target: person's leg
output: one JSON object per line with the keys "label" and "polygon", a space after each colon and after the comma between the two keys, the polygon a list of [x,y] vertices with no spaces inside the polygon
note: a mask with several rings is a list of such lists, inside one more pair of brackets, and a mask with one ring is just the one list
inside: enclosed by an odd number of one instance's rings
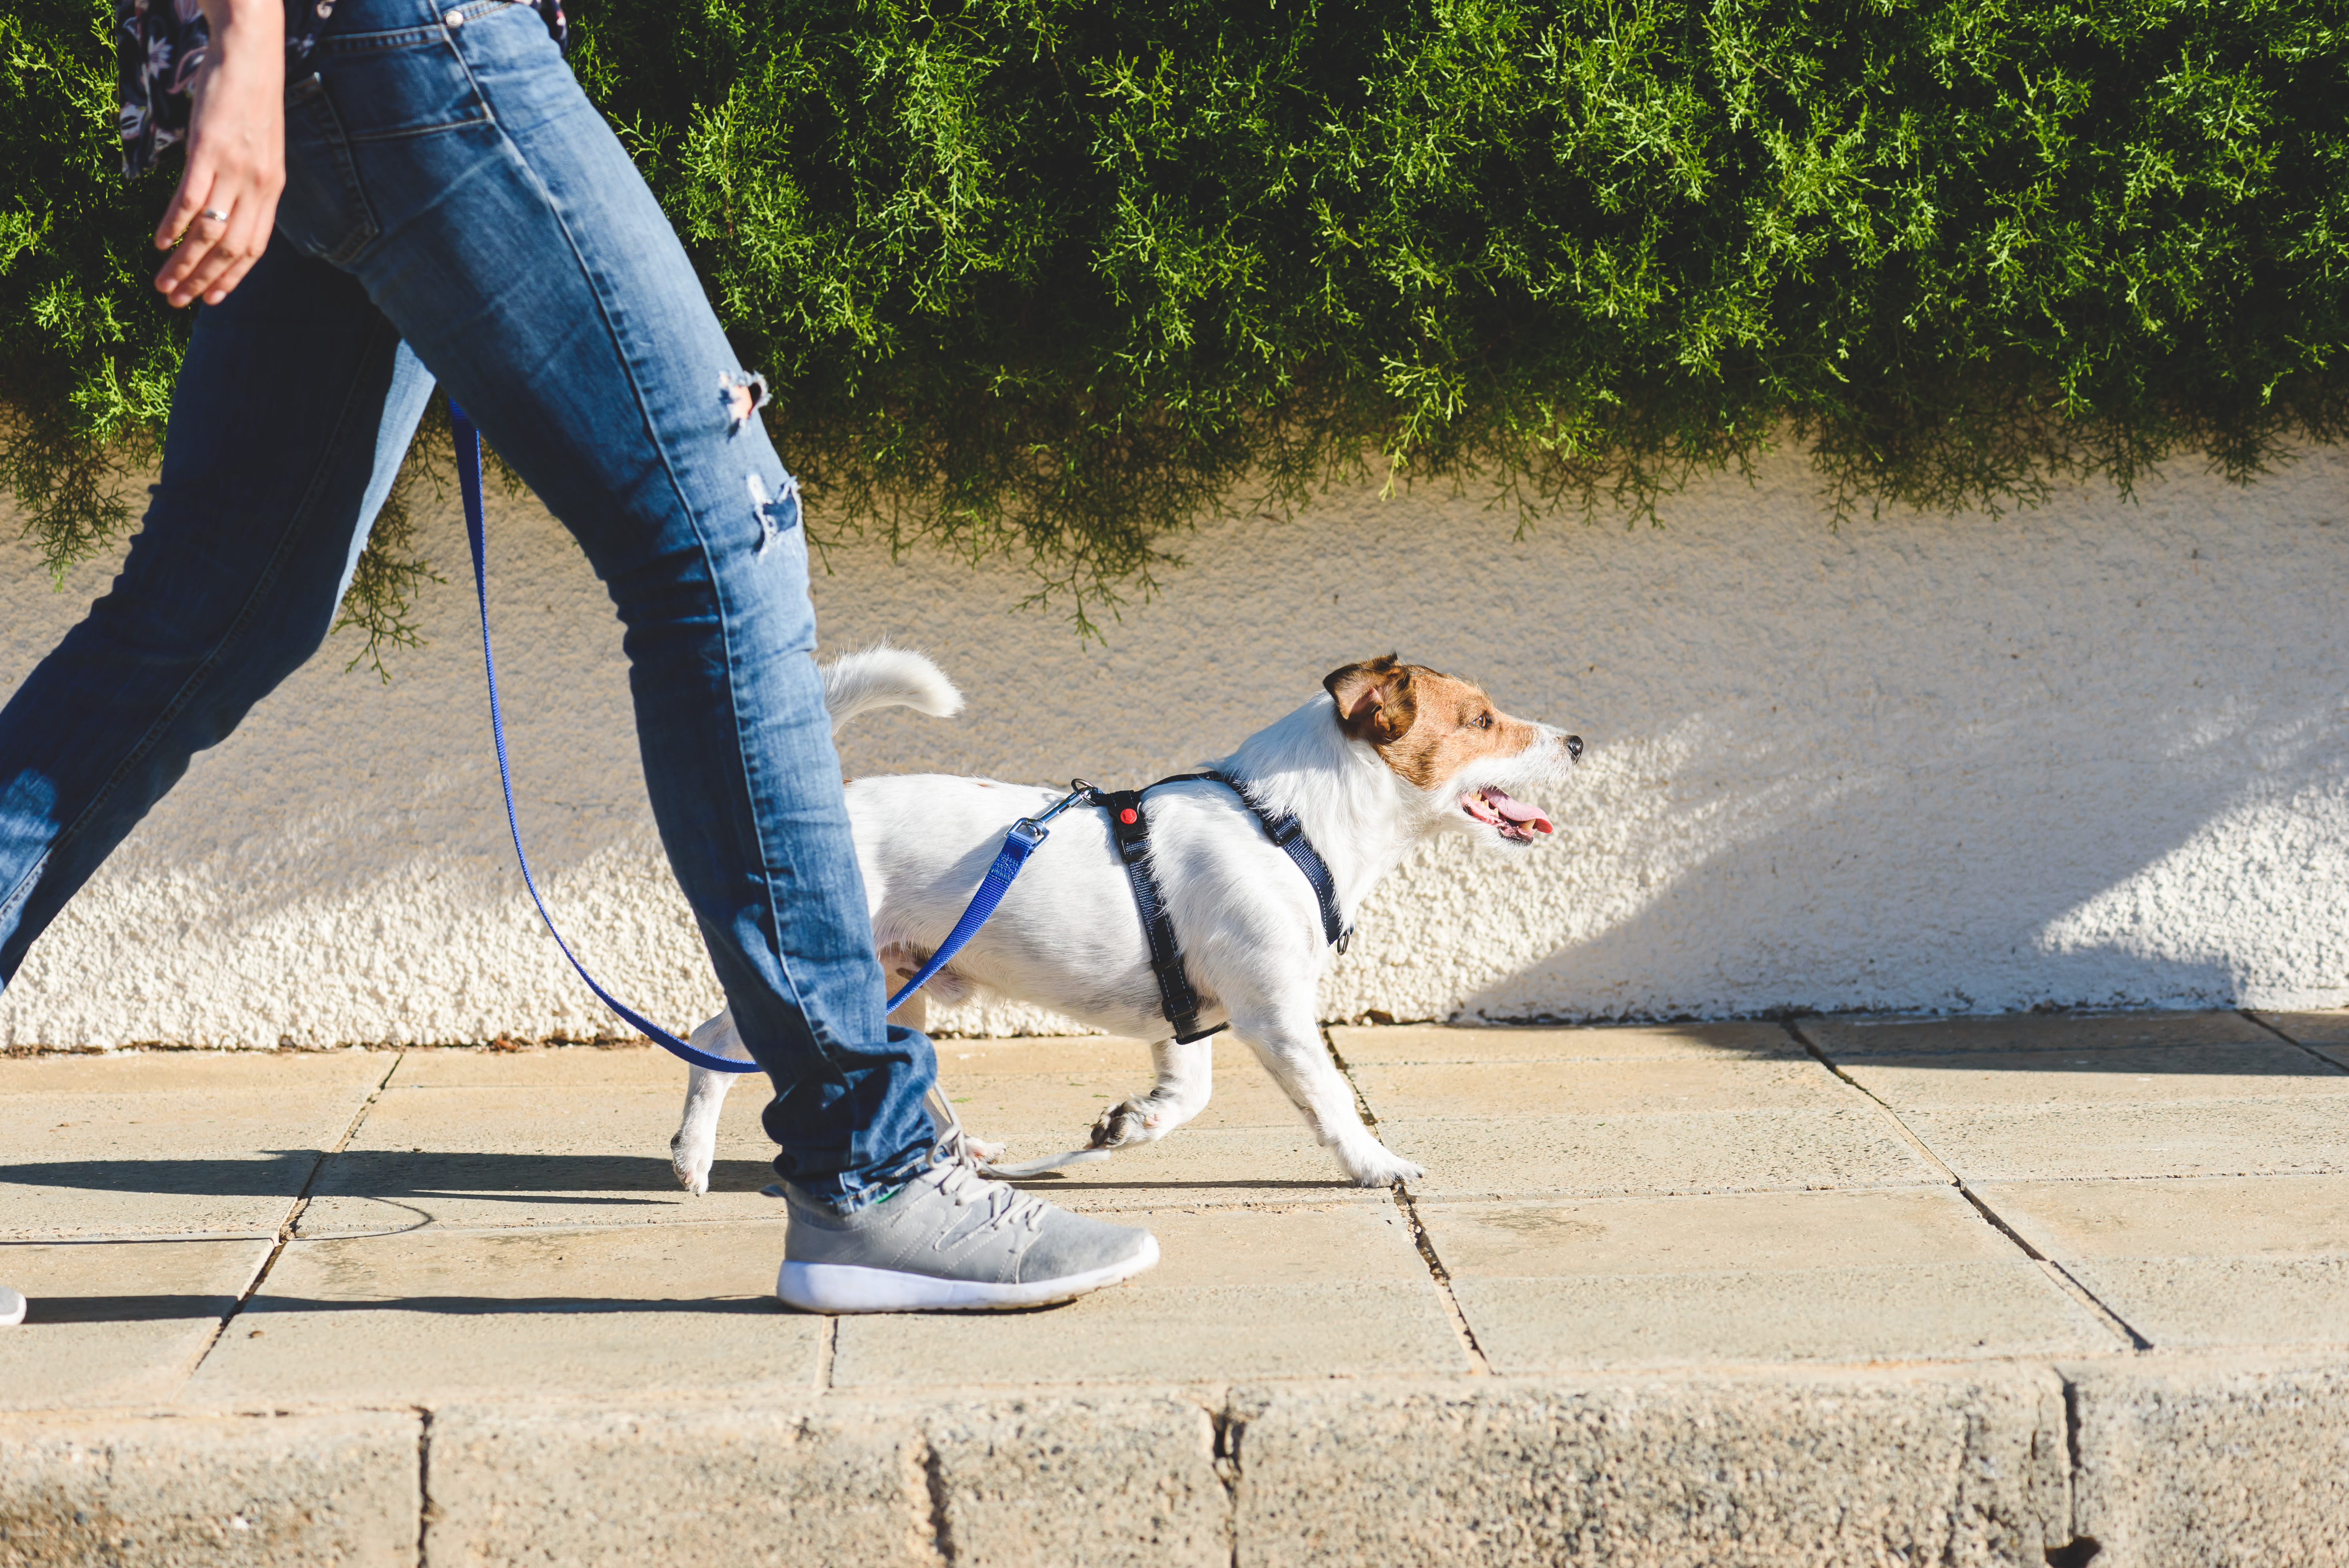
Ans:
{"label": "person's leg", "polygon": [[295,92],[288,135],[292,187],[330,193],[345,181],[347,211],[305,204],[305,242],[346,265],[494,446],[578,539],[623,619],[645,775],[659,830],[747,1047],[775,1081],[767,1122],[784,1178],[844,1212],[886,1194],[927,1162],[937,1134],[923,1104],[936,1068],[925,1037],[890,1026],[823,699],[794,488],[737,386],[740,368],[664,214],[527,8],[474,0],[444,13],[416,0],[344,0],[320,49],[317,88]]}
{"label": "person's leg", "polygon": [[352,567],[430,392],[430,380],[353,279],[279,241],[222,305],[202,307],[174,395],[161,472],[143,524],[112,587],[0,707],[0,989],[15,975],[34,939],[144,814],[184,774],[191,755],[225,738],[253,705],[309,657],[327,633]]}

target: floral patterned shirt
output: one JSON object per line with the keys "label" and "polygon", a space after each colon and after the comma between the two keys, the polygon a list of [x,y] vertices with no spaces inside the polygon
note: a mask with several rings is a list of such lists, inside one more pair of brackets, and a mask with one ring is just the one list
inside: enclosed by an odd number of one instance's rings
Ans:
{"label": "floral patterned shirt", "polygon": [[[190,110],[190,89],[205,61],[210,28],[197,0],[117,0],[115,32],[118,54],[119,119],[126,177],[151,170],[164,150],[185,139]],[[311,56],[335,9],[335,0],[285,0],[286,77],[291,83],[311,71]],[[512,0],[534,5],[559,45],[566,39],[566,23],[560,0]]]}

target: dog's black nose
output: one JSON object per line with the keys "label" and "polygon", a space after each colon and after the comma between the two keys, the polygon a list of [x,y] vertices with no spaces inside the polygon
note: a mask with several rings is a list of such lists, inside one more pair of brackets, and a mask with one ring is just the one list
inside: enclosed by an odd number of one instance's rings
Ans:
{"label": "dog's black nose", "polygon": [[1564,744],[1573,760],[1578,761],[1584,750],[1584,743],[1580,736],[1569,735],[1564,738]]}

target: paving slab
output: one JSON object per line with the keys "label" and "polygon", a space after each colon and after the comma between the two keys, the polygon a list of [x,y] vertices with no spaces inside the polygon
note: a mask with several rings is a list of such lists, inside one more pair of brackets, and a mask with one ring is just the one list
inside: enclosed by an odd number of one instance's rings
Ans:
{"label": "paving slab", "polygon": [[1677,1197],[1480,1202],[1419,1201],[1415,1210],[1442,1265],[1453,1275],[1554,1277],[1879,1265],[1930,1262],[2010,1261],[2025,1255],[1950,1186]]}
{"label": "paving slab", "polygon": [[1980,1195],[2007,1222],[2157,1347],[2349,1343],[2349,1176],[2268,1177],[1984,1184]]}
{"label": "paving slab", "polygon": [[[682,1099],[690,1068],[666,1050],[647,1042],[603,1047],[532,1047],[511,1050],[480,1047],[407,1047],[386,1087],[396,1089],[435,1088],[518,1088],[620,1086],[649,1089],[667,1089]],[[762,1100],[769,1089],[762,1074],[745,1075],[740,1090]]]}
{"label": "paving slab", "polygon": [[[940,1049],[940,1085],[967,1128],[983,1137],[1055,1145],[1053,1150],[1082,1146],[1095,1119],[1108,1108],[1149,1090],[1155,1080],[1147,1048],[1129,1045],[1113,1063],[1049,1070],[1012,1071],[997,1063],[980,1067]],[[1303,1125],[1299,1112],[1246,1047],[1219,1036],[1213,1044],[1213,1097],[1189,1128],[1295,1128]]]}
{"label": "paving slab", "polygon": [[2157,1349],[2222,1346],[2349,1345],[2349,1255],[2288,1259],[2262,1258],[2111,1259],[2066,1264],[2067,1272]]}
{"label": "paving slab", "polygon": [[1771,1107],[1848,1108],[1866,1104],[1847,1084],[1812,1058],[1803,1056],[1788,1059],[1712,1060],[1682,1058],[1516,1063],[1373,1065],[1355,1068],[1351,1076],[1381,1125],[1429,1119],[1497,1120],[1532,1115],[1602,1115],[1670,1111],[1740,1110]]}
{"label": "paving slab", "polygon": [[419,1457],[423,1422],[414,1412],[361,1411],[265,1419],[171,1418],[12,1418],[0,1421],[0,1515],[7,1532],[0,1552],[11,1564],[220,1563],[247,1568],[307,1568],[326,1563],[379,1568],[416,1563],[421,1497]]}
{"label": "paving slab", "polygon": [[2029,1260],[1537,1279],[1465,1277],[1453,1282],[1459,1305],[1479,1346],[1498,1373],[1522,1373],[1637,1367],[1717,1367],[1809,1362],[1863,1364],[2117,1352],[2127,1346]]}
{"label": "paving slab", "polygon": [[[941,1075],[1057,1075],[1093,1080],[1094,1088],[1115,1089],[1121,1096],[1153,1080],[1150,1043],[1120,1037],[1099,1035],[1003,1038],[938,1038],[933,1042]],[[1214,1037],[1218,1073],[1222,1072],[1226,1053],[1241,1049],[1225,1036]]]}
{"label": "paving slab", "polygon": [[1469,1364],[1402,1214],[1391,1205],[1285,1210],[1154,1211],[1129,1216],[1158,1235],[1163,1262],[1133,1282],[1048,1312],[850,1317],[840,1320],[833,1377],[835,1386],[864,1390],[1010,1383],[1217,1382],[1236,1377],[1350,1376],[1465,1370]]}
{"label": "paving slab", "polygon": [[1904,1126],[1969,1182],[2055,1179],[2138,1178],[2333,1172],[2349,1170],[2349,1099],[2326,1094],[2302,1099],[2190,1099],[2163,1104],[2119,1103],[1911,1109],[1900,1113]]}
{"label": "paving slab", "polygon": [[[345,1149],[322,1168],[297,1232],[305,1236],[393,1232],[425,1224],[492,1229],[547,1225],[699,1222],[771,1219],[773,1206],[758,1190],[773,1181],[772,1146],[758,1125],[765,1096],[750,1091],[730,1096],[723,1115],[709,1192],[697,1199],[678,1187],[667,1154],[682,1105],[682,1084],[666,1088],[617,1084],[583,1087],[387,1088]],[[608,1053],[574,1048],[585,1059]]]}
{"label": "paving slab", "polygon": [[2001,1218],[2043,1253],[2060,1260],[2130,1257],[2283,1257],[2349,1253],[2349,1175],[2288,1175],[2124,1181],[2088,1180],[1985,1183],[1975,1190]]}
{"label": "paving slab", "polygon": [[1858,1058],[1842,1065],[1844,1072],[1900,1113],[1927,1107],[2135,1103],[2288,1095],[2304,1097],[2349,1095],[2349,1074],[2295,1047],[2272,1041],[2264,1044],[2158,1047],[2118,1047],[2072,1055],[2054,1052],[1955,1053]]}
{"label": "paving slab", "polygon": [[1484,1379],[1421,1387],[1330,1386],[1233,1391],[1232,1405],[1244,1413],[1235,1525],[1244,1563],[1276,1568],[1497,1568],[1536,1563],[1604,1563],[1614,1568],[1776,1568],[1790,1563],[2041,1564],[2046,1547],[2069,1543],[2063,1386],[2045,1369],[1985,1366],[1957,1373],[1810,1373],[1797,1381],[1712,1378]]}
{"label": "paving slab", "polygon": [[1391,1148],[1421,1164],[1428,1174],[1413,1191],[1431,1197],[1702,1193],[1946,1183],[1945,1179],[1915,1153],[1878,1109],[1856,1097],[1847,1108],[1568,1116],[1526,1115],[1475,1120],[1383,1119],[1379,1130]]}
{"label": "paving slab", "polygon": [[0,1058],[0,1146],[10,1152],[0,1171],[0,1238],[31,1239],[119,1234],[275,1234],[324,1155],[338,1140],[398,1058],[388,1052],[160,1052]]}
{"label": "paving slab", "polygon": [[[1185,1127],[1157,1142],[1118,1151],[1108,1161],[1075,1166],[1018,1183],[1059,1205],[1084,1212],[1224,1205],[1245,1206],[1354,1203],[1382,1210],[1392,1205],[1389,1191],[1356,1186],[1299,1122],[1286,1126],[1257,1128]],[[1016,1161],[1058,1153],[1081,1143],[1030,1134],[1009,1140],[1006,1159]]]}
{"label": "paving slab", "polygon": [[210,1408],[499,1397],[527,1400],[717,1393],[755,1402],[814,1387],[823,1321],[787,1310],[771,1295],[784,1230],[778,1215],[763,1223],[501,1233],[424,1230],[407,1234],[292,1242],[184,1391],[184,1402]]}
{"label": "paving slab", "polygon": [[2315,1012],[2259,1012],[2254,1017],[2302,1046],[2334,1052],[2349,1048],[2349,1009]]}
{"label": "paving slab", "polygon": [[290,1094],[344,1093],[355,1108],[398,1065],[401,1051],[342,1048],[323,1050],[205,1050],[149,1049],[0,1056],[0,1097],[199,1093],[263,1098]]}
{"label": "paving slab", "polygon": [[0,1408],[28,1409],[163,1404],[177,1392],[274,1246],[274,1240],[256,1238],[233,1241],[157,1241],[0,1244],[0,1280],[29,1298],[25,1326],[0,1332]]}
{"label": "paving slab", "polygon": [[2069,1051],[2158,1047],[2273,1043],[2273,1036],[2243,1015],[2230,1011],[2003,1015],[1914,1019],[1869,1019],[1806,1016],[1794,1020],[1797,1032],[1839,1064],[1849,1058],[1876,1055],[1907,1056],[1921,1052]]}
{"label": "paving slab", "polygon": [[2349,1562],[2349,1367],[2338,1362],[2248,1361],[2236,1357],[2155,1357],[2067,1369],[2075,1419],[2077,1529],[2104,1548],[2097,1561],[2136,1568],[2262,1568]]}
{"label": "paving slab", "polygon": [[2110,1351],[2125,1345],[1951,1189],[1564,1202],[1420,1205],[1419,1214],[1475,1339],[1497,1372],[1531,1372],[1630,1366],[1692,1366],[1822,1360],[1844,1363]]}
{"label": "paving slab", "polygon": [[1454,1027],[1447,1026],[1334,1026],[1329,1032],[1340,1057],[1350,1068],[1376,1064],[1662,1059],[1714,1060],[1767,1060],[1806,1057],[1803,1045],[1773,1022],[1569,1027]]}

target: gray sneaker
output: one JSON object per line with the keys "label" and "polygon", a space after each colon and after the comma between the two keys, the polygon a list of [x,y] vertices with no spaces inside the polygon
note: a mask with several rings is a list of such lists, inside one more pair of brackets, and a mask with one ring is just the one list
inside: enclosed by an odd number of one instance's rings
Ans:
{"label": "gray sneaker", "polygon": [[[19,1325],[23,1322],[27,1307],[26,1300],[22,1295],[8,1287],[0,1286],[0,1326]],[[1153,1254],[1154,1262],[1154,1246]]]}
{"label": "gray sneaker", "polygon": [[1137,1274],[1156,1264],[1160,1248],[1149,1232],[1078,1215],[979,1174],[965,1139],[949,1112],[931,1164],[888,1198],[843,1216],[783,1184],[788,1209],[786,1254],[777,1283],[777,1296],[796,1308],[827,1314],[903,1311],[985,1311],[1061,1303]]}

